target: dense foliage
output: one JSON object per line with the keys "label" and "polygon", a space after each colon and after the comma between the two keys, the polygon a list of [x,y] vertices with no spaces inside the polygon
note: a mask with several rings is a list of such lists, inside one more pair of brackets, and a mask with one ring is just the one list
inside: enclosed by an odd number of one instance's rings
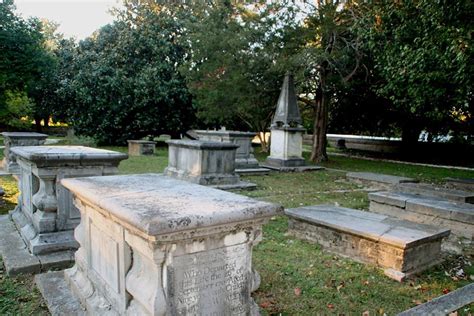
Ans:
{"label": "dense foliage", "polygon": [[325,132],[354,133],[400,136],[408,142],[416,140],[421,130],[428,131],[431,136],[449,133],[459,136],[474,135],[472,92],[474,73],[472,38],[474,7],[471,1],[432,1],[426,0],[377,2],[324,0],[300,2],[296,4],[292,1],[237,3],[225,0],[187,3],[160,3],[144,0],[124,0],[124,9],[116,12],[115,22],[104,27],[78,44],[57,34],[54,24],[35,20],[25,21],[14,14],[11,2],[2,1],[0,16],[0,121],[15,125],[24,115],[36,120],[52,118],[74,125],[77,133],[94,137],[101,143],[124,143],[127,139],[167,133],[176,135],[191,127],[208,128],[224,126],[230,129],[264,131],[269,127],[284,73],[290,71],[294,73],[305,125],[315,136],[311,159],[317,161],[325,159]]}

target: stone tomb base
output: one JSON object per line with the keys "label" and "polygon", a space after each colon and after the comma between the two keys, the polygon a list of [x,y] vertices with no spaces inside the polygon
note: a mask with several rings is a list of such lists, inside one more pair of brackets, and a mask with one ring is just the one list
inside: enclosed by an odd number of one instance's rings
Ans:
{"label": "stone tomb base", "polygon": [[262,167],[274,170],[285,172],[299,172],[312,171],[323,170],[324,167],[313,165],[307,165],[304,159],[300,158],[279,159],[270,157],[268,157],[265,162],[261,164]]}
{"label": "stone tomb base", "polygon": [[386,275],[396,280],[401,281],[406,277],[424,270],[440,261],[441,240],[449,234],[449,230],[400,220],[386,216],[357,210],[327,205],[320,205],[284,210],[289,217],[289,233],[296,237],[318,243],[325,249],[362,262],[376,265],[384,269]]}
{"label": "stone tomb base", "polygon": [[74,261],[74,251],[66,251],[54,252],[42,255],[32,255],[29,251],[26,245],[12,221],[7,214],[0,217],[0,254],[2,257],[7,275],[11,276],[20,274],[45,272],[52,269],[63,269],[71,266]]}

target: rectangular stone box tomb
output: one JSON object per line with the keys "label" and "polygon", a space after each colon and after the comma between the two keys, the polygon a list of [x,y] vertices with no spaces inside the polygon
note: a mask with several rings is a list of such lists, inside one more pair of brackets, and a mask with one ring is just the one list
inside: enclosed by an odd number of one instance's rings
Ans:
{"label": "rectangular stone box tomb", "polygon": [[15,147],[11,149],[16,156],[20,167],[19,182],[20,195],[18,199],[18,205],[11,214],[13,220],[31,253],[36,255],[77,248],[77,244],[73,236],[73,230],[78,224],[80,220],[80,215],[77,209],[73,206],[71,194],[60,183],[61,179],[70,178],[109,175],[118,173],[118,166],[121,160],[128,158],[126,154],[105,150],[80,146],[28,146],[24,147]]}
{"label": "rectangular stone box tomb", "polygon": [[231,131],[223,130],[195,130],[196,133],[200,140],[204,141],[221,142],[227,142],[237,144],[235,168],[239,169],[260,168],[257,159],[253,156],[252,139],[255,137],[256,133],[252,132]]}
{"label": "rectangular stone box tomb", "polygon": [[65,280],[86,309],[87,314],[148,315],[258,315],[258,309],[250,294],[259,287],[260,278],[252,266],[252,247],[261,240],[262,226],[272,216],[281,212],[281,206],[156,174],[135,175],[64,179],[61,183],[75,195],[75,202],[81,213],[81,224],[76,228],[75,235],[81,246],[76,253],[76,265],[65,272]]}
{"label": "rectangular stone box tomb", "polygon": [[153,155],[155,151],[156,142],[154,141],[140,140],[128,140],[128,152],[130,156],[132,156]]}
{"label": "rectangular stone box tomb", "polygon": [[318,243],[325,249],[362,262],[376,265],[384,269],[387,276],[400,281],[407,276],[424,270],[440,261],[441,242],[443,238],[449,236],[450,230],[433,226],[418,224],[378,214],[328,205],[318,205],[285,210],[285,214],[289,216],[289,232],[296,237]]}
{"label": "rectangular stone box tomb", "polygon": [[236,150],[240,145],[227,142],[217,142],[190,140],[170,140],[166,142],[169,146],[169,156],[168,167],[164,170],[164,174],[171,177],[203,185],[211,186],[222,189],[231,189],[254,188],[256,184],[241,181],[239,176],[235,171],[235,162]]}

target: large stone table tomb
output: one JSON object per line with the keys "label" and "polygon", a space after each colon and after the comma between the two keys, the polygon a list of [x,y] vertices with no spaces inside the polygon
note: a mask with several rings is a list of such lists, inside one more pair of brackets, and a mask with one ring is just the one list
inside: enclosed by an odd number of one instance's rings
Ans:
{"label": "large stone table tomb", "polygon": [[20,195],[18,205],[11,215],[15,224],[31,253],[35,255],[48,253],[63,250],[77,248],[77,243],[73,236],[73,231],[80,221],[80,215],[77,209],[73,206],[70,192],[61,185],[60,179],[80,177],[109,175],[118,173],[118,166],[120,161],[127,158],[126,154],[100,149],[78,146],[28,146],[11,148],[16,157],[21,170],[19,183]]}
{"label": "large stone table tomb", "polygon": [[[252,248],[262,239],[262,226],[272,216],[282,212],[282,208],[278,205],[260,201],[232,193],[178,180],[158,174],[95,177],[62,180],[62,184],[73,193],[75,203],[81,213],[81,222],[74,232],[80,247],[76,253],[75,267],[64,271],[64,281],[58,281],[58,274],[50,273],[36,279],[42,289],[55,285],[61,289],[65,281],[89,315],[258,315],[258,308],[250,294],[259,287],[260,279],[258,273],[252,268]],[[54,292],[44,291],[46,301],[54,305]],[[48,306],[59,312],[58,306]]]}

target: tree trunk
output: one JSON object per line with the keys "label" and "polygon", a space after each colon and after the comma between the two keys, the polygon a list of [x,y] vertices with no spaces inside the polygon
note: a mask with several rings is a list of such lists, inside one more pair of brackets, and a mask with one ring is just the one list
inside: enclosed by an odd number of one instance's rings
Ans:
{"label": "tree trunk", "polygon": [[328,157],[326,149],[327,139],[326,141],[326,136],[328,121],[328,115],[329,99],[327,95],[324,91],[325,84],[325,80],[324,76],[321,76],[320,85],[319,89],[321,90],[320,97],[316,99],[316,104],[314,121],[313,138],[312,151],[310,159],[314,162],[317,163],[328,160]]}
{"label": "tree trunk", "polygon": [[35,120],[35,124],[36,132],[42,132],[41,119],[42,118],[36,117],[33,119]]}
{"label": "tree trunk", "polygon": [[259,133],[257,134],[260,141],[261,147],[261,151],[265,153],[269,152],[268,147],[268,145],[265,138],[265,131],[261,132],[257,132]]}

